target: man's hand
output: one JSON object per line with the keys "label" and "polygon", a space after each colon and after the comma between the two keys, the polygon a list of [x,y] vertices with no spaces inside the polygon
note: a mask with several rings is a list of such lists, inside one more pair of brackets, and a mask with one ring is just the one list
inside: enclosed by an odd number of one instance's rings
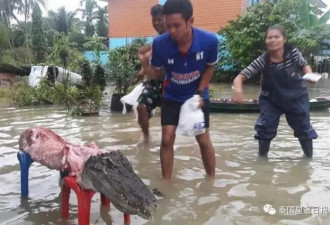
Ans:
{"label": "man's hand", "polygon": [[144,68],[143,70],[142,66],[138,74],[137,75],[136,79],[133,81],[134,84],[138,83],[142,80],[144,79],[145,73]]}
{"label": "man's hand", "polygon": [[202,108],[204,105],[205,104],[203,98],[200,98],[199,103],[199,108]]}
{"label": "man's hand", "polygon": [[138,49],[138,57],[142,65],[149,65],[149,60],[151,56],[152,52],[152,47],[151,45],[147,45],[147,46],[142,47]]}
{"label": "man's hand", "polygon": [[151,66],[149,62],[150,59],[152,54],[152,46],[148,45],[149,46],[145,46],[138,49],[138,56],[140,63],[141,61],[142,70],[150,79],[154,79],[157,80],[162,79],[162,76],[160,72],[160,69],[157,69]]}
{"label": "man's hand", "polygon": [[233,92],[233,96],[234,102],[239,103],[239,104],[243,103],[243,91],[240,89],[234,89]]}
{"label": "man's hand", "polygon": [[137,76],[137,82],[138,82],[143,79],[144,79],[145,72],[142,66]]}

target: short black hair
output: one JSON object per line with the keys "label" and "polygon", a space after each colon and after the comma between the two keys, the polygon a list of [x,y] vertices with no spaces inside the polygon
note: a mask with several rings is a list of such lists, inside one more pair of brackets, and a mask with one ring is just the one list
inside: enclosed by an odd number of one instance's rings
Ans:
{"label": "short black hair", "polygon": [[193,13],[193,8],[191,3],[190,0],[167,0],[165,4],[164,5],[164,13],[165,15],[169,15],[177,13],[181,13],[183,17],[186,21],[192,17]]}
{"label": "short black hair", "polygon": [[158,4],[154,5],[151,9],[151,16],[154,17],[161,15],[164,15],[164,9],[162,5]]}

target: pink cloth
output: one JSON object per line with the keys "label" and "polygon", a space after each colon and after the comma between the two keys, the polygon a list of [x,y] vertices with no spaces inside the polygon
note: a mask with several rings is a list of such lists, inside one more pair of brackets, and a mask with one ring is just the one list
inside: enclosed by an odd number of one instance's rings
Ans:
{"label": "pink cloth", "polygon": [[62,170],[69,170],[71,176],[78,176],[78,180],[79,179],[85,163],[90,156],[95,155],[101,154],[106,152],[106,150],[99,149],[95,143],[91,143],[86,146],[77,145],[66,141],[61,137],[55,133],[51,130],[43,127],[35,127],[27,130],[22,133],[19,140],[19,149],[29,153],[32,159],[46,166],[51,169]]}

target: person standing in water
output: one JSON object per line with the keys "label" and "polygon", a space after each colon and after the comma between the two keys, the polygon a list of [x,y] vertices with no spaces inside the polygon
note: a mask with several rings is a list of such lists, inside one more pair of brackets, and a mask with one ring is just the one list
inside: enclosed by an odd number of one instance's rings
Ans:
{"label": "person standing in water", "polygon": [[298,50],[287,44],[287,40],[285,32],[283,28],[279,26],[269,27],[266,33],[265,40],[268,51],[256,59],[247,67],[234,79],[233,84],[234,100],[239,103],[243,103],[243,82],[255,75],[261,73],[261,92],[259,98],[260,114],[256,122],[255,127],[256,133],[254,137],[259,141],[259,156],[267,156],[271,141],[276,135],[280,117],[284,113],[289,126],[294,130],[294,135],[299,141],[305,156],[312,157],[313,153],[313,144],[312,140],[318,137],[317,133],[310,124],[309,99],[307,89],[303,81],[302,76],[312,72],[311,68]]}
{"label": "person standing in water", "polygon": [[[149,120],[152,116],[152,112],[156,107],[160,107],[161,103],[162,80],[150,79],[144,83],[144,87],[141,94],[138,99],[138,104],[137,108],[138,114],[138,122],[142,130],[144,137],[144,139],[147,143],[149,140]],[[158,33],[160,35],[166,32],[165,20],[165,16],[163,10],[163,5],[157,4],[151,8],[152,24],[154,28]],[[144,76],[144,72],[143,67],[139,73],[139,77]]]}
{"label": "person standing in water", "polygon": [[[204,114],[206,133],[195,136],[200,148],[203,163],[207,174],[213,178],[215,174],[215,153],[210,139],[209,130],[209,93],[208,86],[214,71],[214,67],[218,60],[218,40],[215,34],[193,27],[193,8],[190,0],[167,0],[164,6],[164,11],[168,32],[157,37],[154,41],[152,46],[146,46],[139,49],[139,59],[148,76],[155,79],[163,79],[162,68],[164,68],[166,72],[165,78],[163,84],[164,89],[161,108],[162,141],[161,139],[160,155],[162,172],[163,178],[167,179],[171,178],[174,160],[174,151],[173,147],[175,140],[175,134],[179,119],[180,109],[184,102],[196,94],[201,96],[200,105]],[[148,61],[152,53],[151,62]]]}

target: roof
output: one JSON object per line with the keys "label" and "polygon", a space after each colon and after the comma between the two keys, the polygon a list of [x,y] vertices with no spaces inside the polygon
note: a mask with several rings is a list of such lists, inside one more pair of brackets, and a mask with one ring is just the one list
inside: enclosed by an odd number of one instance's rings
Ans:
{"label": "roof", "polygon": [[314,2],[318,7],[322,8],[326,8],[328,6],[321,0],[312,0],[312,2]]}
{"label": "roof", "polygon": [[12,73],[12,74],[24,76],[25,75],[29,75],[31,68],[30,66],[17,67],[13,65],[7,64],[0,64],[0,72],[5,73]]}

